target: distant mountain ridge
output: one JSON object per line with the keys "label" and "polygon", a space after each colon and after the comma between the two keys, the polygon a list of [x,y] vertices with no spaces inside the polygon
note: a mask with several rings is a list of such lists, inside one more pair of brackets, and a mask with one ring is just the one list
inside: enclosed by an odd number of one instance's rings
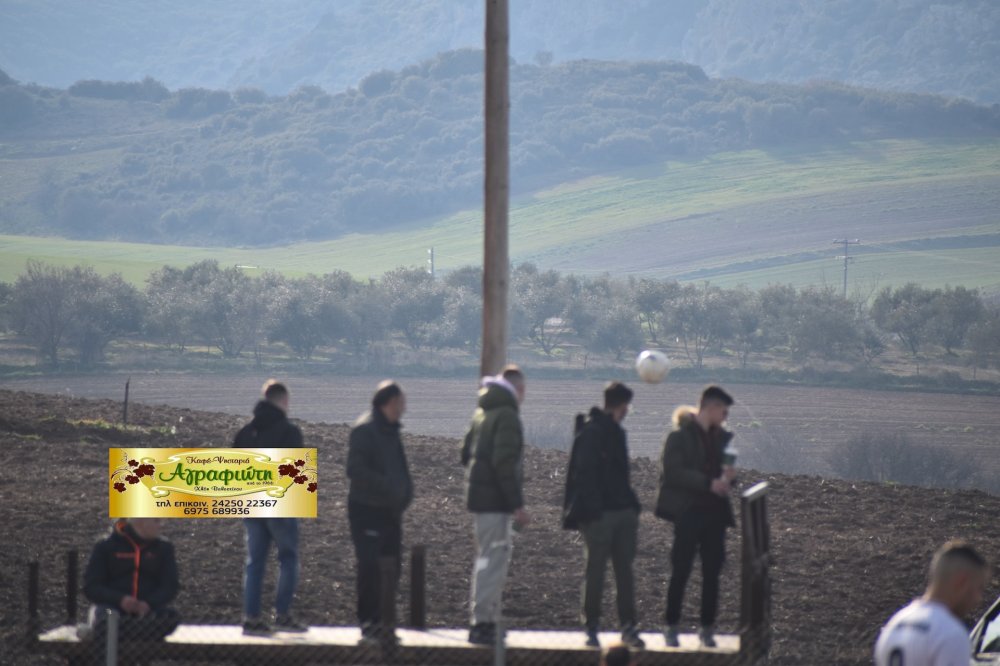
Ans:
{"label": "distant mountain ridge", "polygon": [[794,3],[785,0],[709,0],[684,38],[683,59],[700,64],[712,75],[783,81],[833,80],[886,89],[931,92],[989,102],[1000,102],[1000,3],[990,0],[818,0]]}
{"label": "distant mountain ridge", "polygon": [[[0,65],[17,79],[64,88],[81,79],[137,80],[149,75],[171,87],[260,88],[271,94],[284,94],[301,85],[318,85],[333,93],[352,87],[373,70],[398,69],[453,49],[482,47],[483,5],[482,0],[356,0],[275,2],[271,0],[215,0],[208,2],[150,0],[5,0],[0,5]],[[809,0],[630,0],[519,0],[511,3],[511,55],[521,63],[593,59],[616,60],[682,60],[702,66],[711,76],[737,76],[753,80],[795,82],[822,79],[895,90],[937,93],[991,103],[1000,102],[1000,6],[992,0]]]}

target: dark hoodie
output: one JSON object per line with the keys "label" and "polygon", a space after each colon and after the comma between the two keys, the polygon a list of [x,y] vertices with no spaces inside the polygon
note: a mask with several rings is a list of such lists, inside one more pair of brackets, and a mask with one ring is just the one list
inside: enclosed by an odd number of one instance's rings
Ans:
{"label": "dark hoodie", "polygon": [[401,425],[390,423],[379,409],[375,409],[358,419],[350,434],[347,464],[347,474],[350,480],[349,502],[390,509],[401,514],[409,505],[413,496],[413,487],[400,434]]}
{"label": "dark hoodie", "polygon": [[292,448],[302,447],[303,439],[300,429],[289,421],[284,411],[269,401],[262,400],[257,403],[253,411],[254,417],[252,421],[241,429],[235,437],[234,444],[238,447],[249,447],[262,446]]}
{"label": "dark hoodie", "polygon": [[143,540],[126,521],[121,520],[116,523],[111,534],[94,546],[84,574],[84,593],[90,602],[119,609],[121,600],[126,596],[133,596],[146,603],[155,611],[162,611],[177,596],[179,583],[173,545],[164,539]]}
{"label": "dark hoodie", "polygon": [[607,413],[595,406],[590,411],[588,419],[574,440],[567,476],[564,503],[564,529],[577,529],[582,525],[599,519],[603,511],[612,511],[626,509],[640,510],[640,504],[630,484],[630,464],[625,430]]}

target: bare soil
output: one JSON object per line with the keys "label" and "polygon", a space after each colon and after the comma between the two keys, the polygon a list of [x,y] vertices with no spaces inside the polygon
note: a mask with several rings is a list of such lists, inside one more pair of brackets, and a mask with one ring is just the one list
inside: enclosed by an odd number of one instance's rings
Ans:
{"label": "bare soil", "polygon": [[[729,419],[741,452],[757,451],[756,463],[767,470],[830,475],[828,459],[832,451],[860,432],[904,433],[912,442],[947,447],[972,459],[984,470],[1000,476],[1000,457],[996,453],[1000,437],[1000,397],[941,393],[901,392],[822,387],[737,384],[729,386],[738,400]],[[130,400],[150,404],[163,404],[237,414],[248,413],[267,374],[195,375],[188,373],[146,373],[131,375]],[[588,379],[532,379],[523,412],[529,442],[543,448],[568,448],[574,413],[585,411],[599,399],[605,378]],[[401,378],[410,406],[404,420],[407,431],[423,435],[461,437],[474,406],[476,379],[472,378]],[[313,422],[341,423],[352,422],[368,401],[378,379],[369,376],[301,375],[281,375],[292,389],[292,415]],[[659,455],[663,434],[675,406],[693,401],[703,387],[699,384],[669,381],[655,386],[630,381],[636,395],[627,424],[632,455],[654,459]],[[84,376],[48,376],[3,380],[0,386],[7,389],[60,394],[69,397],[122,399],[126,376],[120,373]],[[793,450],[794,460],[781,459]],[[780,466],[765,466],[765,462],[786,463]]]}
{"label": "bare soil", "polygon": [[[947,538],[966,537],[995,559],[1000,552],[1000,498],[982,492],[937,490],[825,480],[817,477],[762,474],[746,470],[745,483],[766,480],[771,484],[770,510],[774,553],[774,664],[868,664],[876,631],[893,611],[921,592],[926,564],[932,551]],[[146,428],[143,432],[72,423],[80,419],[120,419],[120,403],[2,390],[0,500],[4,546],[0,551],[0,664],[40,664],[48,661],[25,653],[19,642],[26,617],[26,563],[38,559],[42,568],[42,616],[45,627],[64,623],[65,553],[79,548],[84,558],[92,543],[109,529],[105,476],[109,446],[219,446],[227,443],[245,419],[237,415],[133,404],[129,422]],[[561,531],[559,517],[566,455],[562,451],[531,449],[526,453],[526,497],[535,523],[517,539],[504,610],[511,626],[522,628],[571,628],[577,626],[582,555],[577,533]],[[469,517],[464,508],[462,474],[454,439],[407,434],[405,438],[418,497],[406,516],[405,543],[428,545],[428,620],[432,625],[463,626],[467,621],[468,580],[473,558]],[[302,423],[306,442],[320,450],[320,518],[302,522],[302,571],[295,609],[312,624],[353,624],[354,606],[353,553],[346,522],[344,464],[348,426]],[[188,622],[238,623],[240,616],[243,530],[239,520],[168,521],[166,531],[178,549],[184,587],[176,604]],[[648,511],[643,514],[637,568],[639,613],[646,630],[661,626],[672,530]],[[732,531],[719,629],[737,629],[739,536]],[[656,494],[657,470],[653,460],[639,458],[634,461],[634,481],[644,505],[651,506]],[[691,580],[686,619],[694,624],[700,581]],[[607,626],[614,626],[613,593],[606,593]],[[406,567],[399,613],[406,618]],[[997,593],[996,580],[987,594]]]}

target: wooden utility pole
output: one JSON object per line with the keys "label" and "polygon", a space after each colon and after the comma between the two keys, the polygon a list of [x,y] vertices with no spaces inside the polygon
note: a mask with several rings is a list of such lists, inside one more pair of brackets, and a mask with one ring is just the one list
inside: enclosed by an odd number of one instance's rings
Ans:
{"label": "wooden utility pole", "polygon": [[860,239],[844,239],[836,239],[832,242],[835,244],[843,244],[844,248],[844,254],[836,258],[839,259],[843,259],[843,297],[847,299],[848,277],[848,268],[850,263],[853,263],[853,259],[849,254],[849,246],[860,244]]}
{"label": "wooden utility pole", "polygon": [[496,374],[506,362],[507,346],[507,316],[509,269],[508,246],[509,156],[509,110],[508,63],[509,41],[508,0],[485,0],[485,82],[484,113],[485,127],[483,308],[483,331],[480,375]]}

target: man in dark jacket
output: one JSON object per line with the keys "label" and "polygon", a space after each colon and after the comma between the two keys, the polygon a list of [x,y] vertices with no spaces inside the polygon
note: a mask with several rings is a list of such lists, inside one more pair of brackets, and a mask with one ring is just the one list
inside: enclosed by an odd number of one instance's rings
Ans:
{"label": "man in dark jacket", "polygon": [[703,581],[701,605],[701,641],[705,647],[715,647],[714,626],[718,606],[719,578],[725,559],[725,529],[735,524],[729,494],[736,473],[731,465],[724,465],[724,453],[733,435],[723,427],[734,399],[720,387],[708,386],[702,394],[698,408],[680,406],[673,414],[674,429],[666,437],[661,458],[660,486],[655,515],[674,523],[674,541],[671,553],[672,572],[667,595],[665,640],[669,647],[678,646],[679,624],[686,585],[697,553],[701,554]]}
{"label": "man in dark jacket", "polygon": [[[298,518],[245,518],[244,523],[246,533],[247,557],[244,578],[244,615],[243,634],[266,636],[276,631],[305,633],[309,629],[294,618],[290,611],[296,588],[299,568],[298,547]],[[300,429],[288,420],[289,392],[284,384],[269,379],[264,385],[262,398],[255,407],[253,420],[239,431],[233,445],[238,448],[272,447],[289,448],[303,447],[303,439]],[[276,544],[279,566],[275,606],[275,621],[272,626],[261,614],[262,582],[272,540]]]}
{"label": "man in dark jacket", "polygon": [[84,573],[84,594],[93,605],[90,612],[90,627],[98,641],[106,630],[106,609],[114,609],[120,612],[119,636],[121,640],[144,641],[159,640],[172,633],[179,623],[179,615],[169,605],[177,595],[179,588],[178,572],[173,545],[160,537],[160,520],[155,518],[135,518],[118,520],[109,536],[94,546]]}
{"label": "man in dark jacket", "polygon": [[413,499],[413,487],[400,434],[401,420],[406,408],[405,394],[397,383],[385,380],[378,387],[372,399],[372,409],[358,420],[350,433],[347,472],[350,482],[348,501],[348,515],[357,564],[357,614],[364,642],[394,641],[395,637],[384,632],[381,626],[381,585],[380,558],[390,557],[395,560],[397,585],[400,572],[401,557],[402,515]]}
{"label": "man in dark jacket", "polygon": [[522,494],[522,478],[523,431],[518,412],[525,395],[525,376],[517,366],[507,366],[498,376],[485,378],[470,428],[465,437],[461,453],[461,463],[466,466],[467,508],[473,513],[477,555],[472,575],[471,604],[472,624],[468,640],[475,644],[489,645],[495,642],[503,588],[506,580],[511,554],[511,530],[524,528],[531,520],[525,509]]}
{"label": "man in dark jacket", "polygon": [[608,560],[612,562],[616,579],[617,605],[623,643],[638,649],[645,647],[637,627],[633,567],[637,544],[639,501],[630,484],[630,463],[625,430],[620,426],[628,411],[634,393],[624,383],[612,382],[604,389],[604,409],[592,408],[588,419],[575,437],[567,475],[564,505],[564,529],[579,529],[584,539],[585,577],[582,589],[582,618],[587,636],[587,647],[600,647],[598,636],[603,587]]}

